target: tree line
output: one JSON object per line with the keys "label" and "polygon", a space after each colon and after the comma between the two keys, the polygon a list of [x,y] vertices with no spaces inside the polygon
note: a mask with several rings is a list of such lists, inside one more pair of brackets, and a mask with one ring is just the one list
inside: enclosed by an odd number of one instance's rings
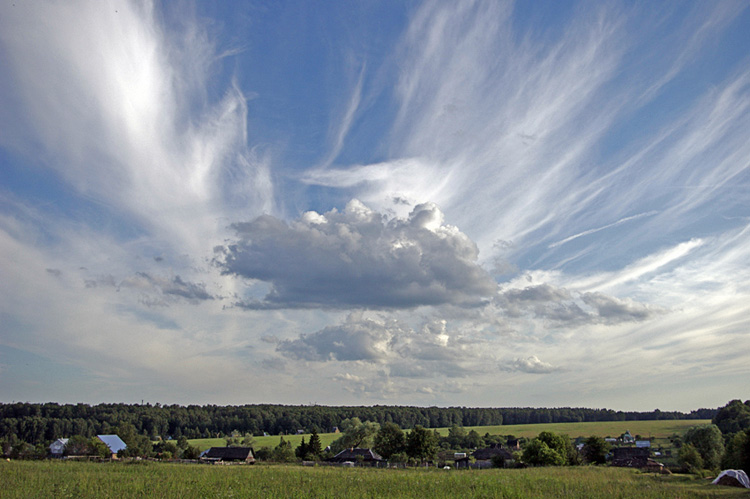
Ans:
{"label": "tree line", "polygon": [[716,414],[716,409],[698,409],[689,413],[660,411],[638,412],[583,408],[501,408],[378,406],[333,406],[243,405],[239,406],[135,404],[97,404],[19,403],[0,403],[0,438],[14,438],[34,445],[78,434],[90,439],[93,435],[114,433],[118,425],[131,424],[137,433],[155,440],[160,437],[164,439],[225,437],[234,433],[258,435],[278,435],[293,434],[299,431],[325,433],[340,425],[345,420],[353,418],[380,424],[393,423],[404,429],[461,426],[478,426],[567,422],[618,421],[670,419],[710,419]]}

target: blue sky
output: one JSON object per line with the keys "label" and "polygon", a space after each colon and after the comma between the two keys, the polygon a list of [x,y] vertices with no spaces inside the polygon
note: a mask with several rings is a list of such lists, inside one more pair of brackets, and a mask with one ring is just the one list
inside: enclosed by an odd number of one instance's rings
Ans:
{"label": "blue sky", "polygon": [[215,5],[136,2],[5,2],[0,12],[0,400],[83,402],[394,404],[488,406],[582,406],[640,410],[688,410],[748,398],[750,302],[750,8],[745,1],[708,2],[234,2]]}

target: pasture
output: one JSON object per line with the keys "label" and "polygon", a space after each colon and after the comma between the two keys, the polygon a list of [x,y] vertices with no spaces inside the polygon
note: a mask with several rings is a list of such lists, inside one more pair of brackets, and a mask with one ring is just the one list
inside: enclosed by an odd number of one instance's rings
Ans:
{"label": "pasture", "polygon": [[578,498],[644,498],[747,497],[747,490],[712,485],[707,481],[684,475],[660,476],[622,468],[590,467],[537,468],[511,470],[494,470],[390,469],[285,466],[279,465],[238,465],[230,466],[149,462],[114,462],[106,463],[59,461],[1,461],[0,469],[1,496],[6,499],[45,497],[76,498],[98,497],[127,498],[158,497],[163,498],[246,497],[269,498],[304,497],[327,498],[340,497],[403,498],[536,498],[557,497]]}
{"label": "pasture", "polygon": [[[512,425],[465,427],[466,431],[475,430],[482,436],[488,433],[492,435],[513,435],[518,438],[533,438],[543,431],[551,431],[556,433],[567,434],[570,438],[594,436],[609,437],[617,437],[627,430],[634,436],[639,435],[645,438],[652,437],[659,440],[665,440],[674,434],[682,435],[690,427],[703,424],[709,424],[711,420],[657,420],[655,421],[617,421]],[[191,439],[190,444],[198,447],[202,450],[215,446],[225,446],[225,438]],[[265,437],[255,437],[253,447],[258,448],[266,446],[272,448],[278,445],[280,437],[276,435]],[[324,448],[341,435],[333,433],[320,433],[319,437]],[[292,443],[295,448],[299,445],[303,437],[309,442],[309,434],[303,435],[285,435],[283,439]],[[449,428],[439,428],[438,432],[444,436],[448,434]]]}

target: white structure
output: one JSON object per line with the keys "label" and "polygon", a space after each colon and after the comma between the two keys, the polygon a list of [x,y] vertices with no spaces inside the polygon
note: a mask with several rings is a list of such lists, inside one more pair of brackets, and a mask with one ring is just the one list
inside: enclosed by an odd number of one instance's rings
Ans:
{"label": "white structure", "polygon": [[54,457],[62,457],[65,447],[70,439],[64,438],[60,438],[53,442],[49,447],[50,454]]}
{"label": "white structure", "polygon": [[711,484],[724,484],[731,485],[733,481],[735,481],[747,488],[750,488],[750,480],[744,470],[737,470],[729,469],[721,472],[721,473]]}

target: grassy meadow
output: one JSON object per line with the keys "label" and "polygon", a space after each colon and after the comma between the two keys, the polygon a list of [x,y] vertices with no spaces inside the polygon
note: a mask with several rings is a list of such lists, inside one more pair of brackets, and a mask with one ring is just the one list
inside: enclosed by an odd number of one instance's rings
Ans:
{"label": "grassy meadow", "polygon": [[710,485],[709,481],[683,475],[666,476],[642,473],[629,469],[601,467],[543,468],[500,470],[385,469],[267,465],[234,465],[230,466],[149,462],[114,462],[106,463],[59,461],[1,461],[0,466],[0,497],[5,499],[46,497],[73,498],[141,498],[148,497],[171,498],[219,498],[242,497],[267,498],[401,497],[410,498],[540,498],[555,497],[578,498],[640,498],[747,497],[746,489]]}
{"label": "grassy meadow", "polygon": [[[481,435],[488,434],[513,435],[517,437],[533,438],[543,431],[551,431],[556,433],[567,434],[570,438],[594,436],[609,437],[618,437],[627,430],[634,436],[639,435],[645,438],[652,437],[658,440],[667,440],[671,435],[676,434],[683,435],[689,427],[710,423],[710,420],[658,420],[654,421],[621,421],[537,424],[511,425],[466,427],[466,431],[475,430]],[[191,445],[197,446],[202,450],[215,446],[225,446],[225,438],[191,439]],[[266,437],[254,437],[253,447],[274,447],[279,444],[280,436],[270,436]],[[309,434],[303,435],[288,435],[284,436],[285,441],[290,441],[293,447],[297,447],[303,437],[309,442]],[[324,448],[341,435],[333,433],[318,434]],[[448,435],[448,428],[439,428],[440,435]]]}

